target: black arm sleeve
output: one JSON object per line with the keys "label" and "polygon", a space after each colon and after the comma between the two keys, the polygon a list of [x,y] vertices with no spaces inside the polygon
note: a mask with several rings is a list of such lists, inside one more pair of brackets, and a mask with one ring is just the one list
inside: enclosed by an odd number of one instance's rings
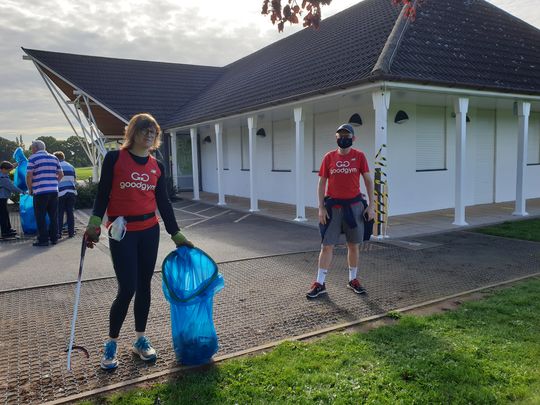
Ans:
{"label": "black arm sleeve", "polygon": [[158,165],[161,171],[161,175],[158,180],[155,191],[156,200],[159,211],[162,219],[165,225],[166,231],[171,235],[173,235],[180,230],[175,217],[171,202],[168,195],[167,191],[167,187],[166,180],[164,175],[165,171],[164,167],[161,162],[158,161]]}
{"label": "black arm sleeve", "polygon": [[111,190],[112,189],[113,173],[114,166],[119,157],[119,151],[111,151],[106,154],[103,162],[100,180],[98,186],[98,190],[93,209],[93,215],[103,218],[107,208],[109,201]]}

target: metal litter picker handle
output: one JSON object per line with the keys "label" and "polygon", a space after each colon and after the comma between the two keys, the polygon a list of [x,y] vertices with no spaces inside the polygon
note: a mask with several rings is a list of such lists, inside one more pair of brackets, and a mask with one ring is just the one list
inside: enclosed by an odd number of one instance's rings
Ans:
{"label": "metal litter picker handle", "polygon": [[71,372],[71,355],[74,348],[80,348],[85,352],[87,357],[89,357],[87,350],[81,347],[73,347],[74,341],[75,327],[78,309],[78,305],[80,300],[80,293],[82,278],[82,273],[85,254],[87,245],[86,234],[82,239],[79,270],[75,296],[75,301],[72,319],[71,328],[71,332],[69,344],[67,352],[67,370]]}

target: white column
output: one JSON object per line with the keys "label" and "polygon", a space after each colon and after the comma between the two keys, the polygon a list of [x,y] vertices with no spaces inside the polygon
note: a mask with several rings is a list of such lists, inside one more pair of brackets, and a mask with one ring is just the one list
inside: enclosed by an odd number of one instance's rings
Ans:
{"label": "white column", "polygon": [[385,198],[388,189],[386,173],[387,151],[387,142],[388,110],[390,103],[391,91],[377,91],[372,93],[372,100],[375,113],[375,138],[374,179],[374,186],[376,206],[376,220],[377,238],[380,239],[387,237],[386,232],[387,227],[385,223],[388,219],[388,197]]}
{"label": "white column", "polygon": [[518,136],[517,170],[516,187],[516,199],[514,215],[521,216],[527,216],[526,207],[525,189],[524,185],[527,159],[528,133],[530,110],[530,102],[523,102],[521,101],[517,103],[519,131]]}
{"label": "white column", "polygon": [[295,221],[306,221],[305,212],[304,189],[305,168],[304,165],[304,119],[302,107],[298,107],[294,109],[296,149],[295,147],[296,155],[296,163],[295,167],[296,179],[296,216]]}
{"label": "white column", "polygon": [[177,188],[178,190],[178,173],[177,150],[177,143],[176,132],[171,132],[170,137],[172,167],[171,171],[171,175],[173,180],[173,184],[176,190]]}
{"label": "white column", "polygon": [[218,194],[218,205],[225,205],[225,198],[223,188],[223,156],[222,133],[222,123],[216,123],[215,126],[216,146],[217,156],[217,172]]}
{"label": "white column", "polygon": [[453,224],[461,226],[468,225],[465,219],[465,174],[466,152],[466,118],[468,109],[469,99],[467,98],[461,97],[454,100],[454,105],[456,124],[456,150],[455,155],[456,159],[455,164],[455,218]]}
{"label": "white column", "polygon": [[197,132],[197,128],[193,126],[190,130],[191,143],[192,157],[192,165],[193,187],[193,200],[200,201],[199,190],[199,181],[198,158],[198,153]]}
{"label": "white column", "polygon": [[249,135],[249,149],[250,189],[250,212],[254,212],[259,211],[258,207],[258,203],[256,185],[256,170],[257,166],[255,160],[256,162],[256,138],[257,116],[251,116],[247,118]]}

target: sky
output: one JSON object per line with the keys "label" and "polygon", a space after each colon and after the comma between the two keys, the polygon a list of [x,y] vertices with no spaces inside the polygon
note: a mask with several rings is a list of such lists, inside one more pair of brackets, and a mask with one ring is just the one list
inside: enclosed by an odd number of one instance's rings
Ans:
{"label": "sky", "polygon": [[[283,33],[278,33],[267,16],[260,15],[262,0],[119,0],[115,1],[97,0],[1,0],[0,5],[0,53],[3,57],[0,66],[0,136],[12,140],[20,134],[26,143],[42,135],[64,139],[74,134],[69,125],[31,61],[23,61],[21,47],[61,52],[100,56],[216,66],[223,66],[301,29],[301,25],[291,26],[287,24]],[[495,5],[540,29],[540,8],[537,0],[489,0]],[[323,19],[356,4],[359,0],[333,0],[330,6],[323,6]]]}

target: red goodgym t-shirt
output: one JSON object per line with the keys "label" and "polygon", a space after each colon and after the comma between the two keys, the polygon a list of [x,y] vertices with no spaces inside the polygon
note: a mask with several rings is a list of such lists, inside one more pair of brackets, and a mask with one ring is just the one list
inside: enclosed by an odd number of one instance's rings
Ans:
{"label": "red goodgym t-shirt", "polygon": [[319,172],[319,177],[324,177],[328,179],[327,186],[326,195],[335,199],[351,199],[357,196],[360,192],[360,175],[369,172],[367,160],[363,152],[352,148],[348,154],[342,155],[336,150],[329,152],[324,156]]}

